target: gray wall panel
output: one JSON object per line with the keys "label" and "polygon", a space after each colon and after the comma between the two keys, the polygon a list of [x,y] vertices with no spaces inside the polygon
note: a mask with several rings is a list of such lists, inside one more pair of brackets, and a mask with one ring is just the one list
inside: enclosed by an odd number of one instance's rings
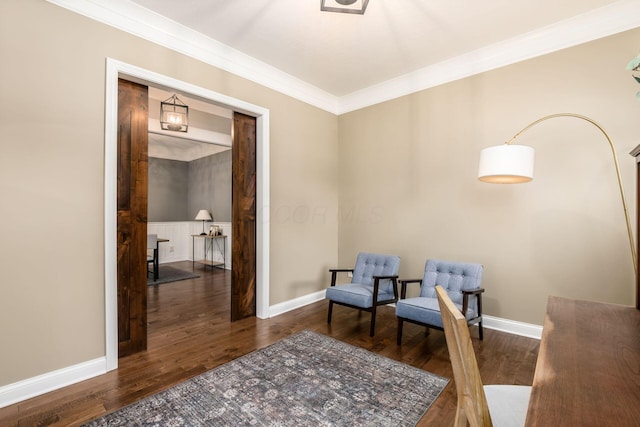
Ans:
{"label": "gray wall panel", "polygon": [[148,221],[153,222],[176,221],[181,221],[194,218],[189,218],[187,190],[189,186],[188,179],[188,172],[189,166],[188,162],[155,158],[149,157],[148,162]]}
{"label": "gray wall panel", "polygon": [[189,162],[153,158],[149,157],[149,180],[148,221],[153,222],[176,221],[188,221],[193,220],[200,209],[206,209],[211,212],[215,221],[231,222],[231,210],[232,164],[231,149],[227,151]]}
{"label": "gray wall panel", "polygon": [[231,222],[232,213],[231,208],[232,164],[231,149],[227,151],[210,156],[195,160],[189,163],[189,178],[188,201],[189,211],[194,218],[199,209],[207,209],[212,213],[214,221]]}

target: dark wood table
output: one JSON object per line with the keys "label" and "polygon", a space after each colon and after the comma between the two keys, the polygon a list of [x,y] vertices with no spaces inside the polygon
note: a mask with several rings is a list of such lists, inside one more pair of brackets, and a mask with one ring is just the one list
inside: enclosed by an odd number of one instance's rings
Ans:
{"label": "dark wood table", "polygon": [[640,311],[634,307],[603,303],[573,300],[554,296],[549,297],[526,422],[526,426],[599,426],[640,426]]}

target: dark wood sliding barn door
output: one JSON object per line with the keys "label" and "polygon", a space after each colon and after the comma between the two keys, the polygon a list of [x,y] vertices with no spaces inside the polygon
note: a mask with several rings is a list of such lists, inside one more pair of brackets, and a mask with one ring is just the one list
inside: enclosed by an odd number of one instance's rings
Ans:
{"label": "dark wood sliding barn door", "polygon": [[232,276],[231,319],[233,321],[256,315],[256,118],[235,112],[233,117],[232,184]]}
{"label": "dark wood sliding barn door", "polygon": [[117,281],[119,357],[146,350],[147,346],[147,308],[146,261],[148,169],[148,87],[120,79],[118,83],[117,206]]}

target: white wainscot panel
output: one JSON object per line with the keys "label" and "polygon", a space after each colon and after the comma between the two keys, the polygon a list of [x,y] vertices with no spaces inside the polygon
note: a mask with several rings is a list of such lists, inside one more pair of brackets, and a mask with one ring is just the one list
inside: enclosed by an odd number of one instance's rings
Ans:
{"label": "white wainscot panel", "polygon": [[190,254],[191,246],[190,234],[189,236],[191,222],[186,221],[184,222],[149,222],[147,225],[147,232],[150,234],[157,234],[159,238],[169,239],[169,242],[162,242],[158,244],[159,252],[159,262],[160,264],[178,261],[191,260]]}

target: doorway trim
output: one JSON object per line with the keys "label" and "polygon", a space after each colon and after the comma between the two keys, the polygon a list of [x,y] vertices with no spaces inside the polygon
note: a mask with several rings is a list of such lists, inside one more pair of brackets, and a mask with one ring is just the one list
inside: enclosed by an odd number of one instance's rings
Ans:
{"label": "doorway trim", "polygon": [[262,319],[269,318],[269,166],[269,110],[259,106],[145,69],[110,58],[106,58],[105,128],[104,214],[105,306],[105,334],[106,370],[110,371],[118,368],[117,287],[117,122],[118,77],[142,84],[151,84],[197,97],[256,118],[256,167],[257,171],[256,182],[256,316]]}

